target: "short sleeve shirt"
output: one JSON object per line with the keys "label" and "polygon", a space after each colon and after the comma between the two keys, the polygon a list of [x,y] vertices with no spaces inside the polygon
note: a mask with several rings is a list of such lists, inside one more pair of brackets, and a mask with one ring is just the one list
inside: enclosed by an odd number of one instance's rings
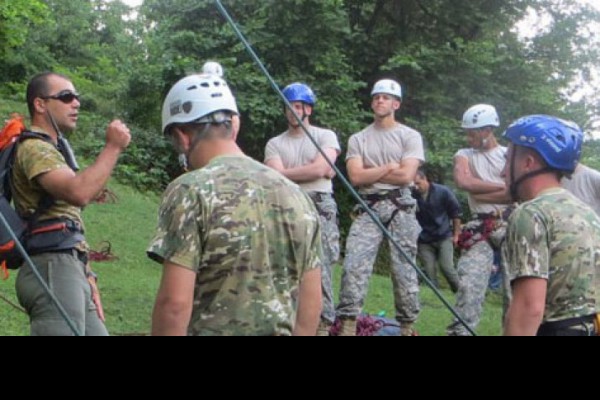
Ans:
{"label": "short sleeve shirt", "polygon": [[548,288],[544,322],[551,322],[591,315],[595,313],[598,299],[598,274],[600,270],[600,219],[590,208],[564,189],[552,189],[543,193],[536,199],[522,205],[511,216],[503,252],[506,269],[507,294],[511,292],[511,284],[516,280],[523,278],[540,278],[548,281]]}
{"label": "short sleeve shirt", "polygon": [[[39,177],[47,173],[61,169],[70,168],[62,155],[54,145],[45,141],[36,139],[29,139],[18,145],[12,183],[14,203],[17,211],[22,217],[28,217],[34,214],[40,204],[41,199],[46,196],[46,192],[37,181]],[[57,200],[49,210],[39,217],[40,221],[58,218],[67,218],[83,225],[81,214],[81,208],[71,205],[63,201]],[[36,132],[45,133],[39,129],[31,128]]]}
{"label": "short sleeve shirt", "polygon": [[[505,180],[502,176],[502,172],[506,164],[507,147],[499,146],[489,151],[480,151],[472,149],[463,149],[458,152],[455,157],[462,157],[468,160],[470,169],[473,176],[483,181],[498,184],[505,184]],[[505,205],[497,205],[478,202],[470,193],[468,199],[471,212],[475,214],[480,214],[501,213],[508,207]]]}
{"label": "short sleeve shirt", "polygon": [[[423,140],[420,133],[412,129],[401,124],[397,123],[392,129],[386,130],[379,130],[373,125],[354,135],[350,138],[348,152],[346,159],[361,158],[366,168],[380,167],[392,163],[400,163],[407,159],[414,159],[424,162],[425,158]],[[366,186],[359,189],[364,194],[371,194],[380,192],[408,188],[381,183],[375,183],[374,185]]]}
{"label": "short sleeve shirt", "polygon": [[564,178],[562,182],[562,186],[573,193],[578,198],[591,207],[600,216],[600,172],[586,166],[580,164],[572,178],[573,179]]}
{"label": "short sleeve shirt", "polygon": [[215,159],[205,168],[186,174],[171,184],[165,193],[159,215],[158,227],[147,254],[154,260],[161,263],[166,261],[196,272],[194,308],[189,332],[191,336],[250,335],[263,336],[292,334],[296,310],[295,298],[302,278],[306,271],[321,267],[322,253],[318,215],[310,198],[298,186],[271,169],[246,157],[228,156]]}
{"label": "short sleeve shirt", "polygon": [[[305,134],[297,135],[292,135],[288,131],[270,140],[267,145],[265,156],[265,162],[274,159],[280,159],[286,169],[296,168],[312,164],[320,154],[313,142]],[[332,131],[315,127],[310,127],[309,131],[322,149],[332,149],[340,153],[341,149],[337,135]],[[333,187],[331,179],[322,178],[312,182],[304,182],[299,184],[306,192],[329,193],[333,193]]]}

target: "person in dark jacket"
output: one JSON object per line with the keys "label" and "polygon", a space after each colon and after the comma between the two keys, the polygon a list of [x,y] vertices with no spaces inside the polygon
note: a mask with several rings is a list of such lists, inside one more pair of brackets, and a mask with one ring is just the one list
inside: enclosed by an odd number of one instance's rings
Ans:
{"label": "person in dark jacket", "polygon": [[419,256],[426,274],[433,283],[438,287],[437,270],[438,263],[453,292],[457,292],[459,284],[458,274],[454,262],[454,247],[458,242],[461,231],[461,221],[462,213],[460,204],[456,196],[450,188],[431,182],[425,169],[421,168],[418,172],[415,182],[416,188],[414,195],[418,203],[417,218],[423,230],[419,238]]}

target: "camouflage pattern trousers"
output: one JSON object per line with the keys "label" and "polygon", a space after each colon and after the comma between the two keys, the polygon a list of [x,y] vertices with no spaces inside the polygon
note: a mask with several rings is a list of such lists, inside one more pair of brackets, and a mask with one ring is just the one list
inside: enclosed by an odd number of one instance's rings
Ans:
{"label": "camouflage pattern trousers", "polygon": [[[479,325],[489,281],[492,272],[494,261],[494,250],[488,241],[483,241],[476,244],[470,249],[463,253],[458,264],[459,286],[459,290],[457,294],[457,299],[456,310],[474,331]],[[448,336],[472,336],[469,332],[457,319],[447,329]]]}
{"label": "camouflage pattern trousers", "polygon": [[335,323],[336,316],[333,293],[332,276],[333,267],[340,257],[340,236],[338,224],[338,208],[334,198],[331,194],[314,193],[310,193],[310,196],[313,200],[320,216],[321,227],[324,256],[322,271],[322,283],[323,305],[321,319],[330,324]]}
{"label": "camouflage pattern trousers", "polygon": [[[338,317],[345,319],[357,318],[361,313],[367,293],[369,282],[380,246],[383,240],[383,234],[367,213],[363,213],[354,221],[347,241],[347,245],[339,304],[337,310]],[[420,312],[419,295],[419,287],[417,273],[393,245],[390,245],[391,249],[392,264],[391,268],[396,314],[396,319],[403,323],[411,323],[416,321]],[[415,210],[397,212],[397,206],[390,199],[376,203],[373,209],[385,225],[396,212],[396,216],[388,225],[394,239],[412,260],[416,262],[417,250],[417,242],[421,229],[416,218]]]}

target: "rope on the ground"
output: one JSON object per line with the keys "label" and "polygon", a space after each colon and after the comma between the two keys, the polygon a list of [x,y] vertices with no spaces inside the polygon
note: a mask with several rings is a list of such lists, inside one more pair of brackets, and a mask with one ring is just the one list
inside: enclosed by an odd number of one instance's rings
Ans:
{"label": "rope on the ground", "polygon": [[106,262],[115,261],[120,259],[112,253],[112,245],[110,241],[106,241],[100,244],[104,246],[98,251],[93,251],[95,250],[90,251],[89,257],[91,262]]}
{"label": "rope on the ground", "polygon": [[111,190],[107,188],[104,188],[100,193],[94,200],[95,205],[96,204],[117,204],[119,200],[118,196]]}

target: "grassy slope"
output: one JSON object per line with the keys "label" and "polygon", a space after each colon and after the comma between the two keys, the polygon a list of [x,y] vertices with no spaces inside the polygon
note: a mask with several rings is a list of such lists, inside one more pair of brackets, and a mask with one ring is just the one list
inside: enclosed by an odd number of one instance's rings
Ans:
{"label": "grassy slope", "polygon": [[[94,269],[99,275],[107,315],[109,331],[113,334],[149,334],[151,312],[160,277],[160,267],[147,259],[144,252],[152,235],[155,224],[158,198],[152,195],[143,195],[119,184],[112,183],[111,187],[119,196],[119,204],[95,205],[88,208],[84,214],[88,230],[88,237],[93,247],[99,249],[103,242],[109,240],[113,246],[113,252],[119,257],[119,261],[95,264]],[[418,325],[418,330],[422,335],[431,336],[444,335],[445,327],[452,320],[449,313],[429,289],[422,288],[422,297],[423,312]],[[374,275],[365,308],[366,313],[377,314],[384,310],[386,315],[394,318],[391,283],[389,278]],[[26,316],[13,310],[6,304],[0,302],[0,335],[23,335],[28,333],[28,325]],[[486,335],[497,335],[500,331],[500,319],[501,309],[499,296],[492,295],[488,300],[480,333]],[[0,282],[0,293],[14,300],[14,274],[9,281]],[[336,270],[336,289],[338,288],[341,270],[338,266]],[[454,302],[451,293],[444,291],[445,295]]]}
{"label": "grassy slope", "polygon": [[[149,333],[151,312],[160,277],[160,267],[147,260],[144,252],[154,229],[158,204],[158,197],[151,195],[144,195],[118,184],[112,183],[111,188],[119,195],[120,201],[117,205],[95,205],[88,208],[84,214],[88,230],[88,239],[94,248],[98,249],[104,241],[110,241],[119,260],[111,263],[101,263],[94,266],[101,279],[100,284],[103,294],[109,330],[114,334]],[[421,298],[423,309],[418,325],[418,329],[422,335],[433,336],[443,335],[446,327],[451,320],[450,314],[428,288],[423,288]],[[374,276],[371,285],[365,307],[365,313],[378,314],[383,310],[389,318],[394,316],[391,283],[389,278]],[[0,301],[0,335],[24,335],[28,333],[28,322],[26,316],[14,310],[4,303]],[[486,308],[479,331],[484,335],[497,335],[500,331],[501,299],[496,295],[491,295],[486,304]],[[0,99],[0,119],[6,118],[11,111],[25,112],[23,104]],[[16,302],[14,291],[14,274],[8,281],[0,281],[0,294]],[[336,288],[339,288],[341,268],[337,267],[336,272]],[[452,294],[446,290],[444,294],[454,303]]]}
{"label": "grassy slope", "polygon": [[[120,258],[113,262],[94,264],[93,268],[100,278],[100,284],[107,316],[107,325],[112,334],[148,333],[150,329],[150,316],[160,277],[160,266],[147,259],[144,252],[152,236],[152,229],[156,222],[158,200],[156,196],[142,195],[118,184],[111,184],[111,188],[118,194],[119,204],[95,205],[91,206],[84,212],[88,239],[94,249],[101,248],[104,241],[110,241],[112,245],[112,252]],[[0,335],[18,335],[27,334],[28,330],[27,317],[0,302]],[[14,300],[14,278],[17,273],[13,273],[9,281],[0,282],[0,293]]]}

